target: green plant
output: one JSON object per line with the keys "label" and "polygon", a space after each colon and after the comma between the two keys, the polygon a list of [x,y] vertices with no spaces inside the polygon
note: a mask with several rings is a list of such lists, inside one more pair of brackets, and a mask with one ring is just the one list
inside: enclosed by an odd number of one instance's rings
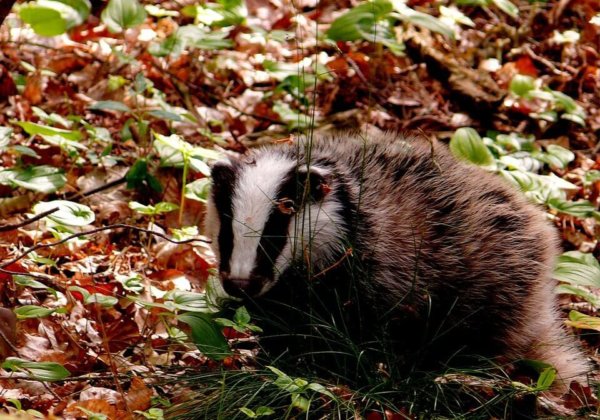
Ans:
{"label": "green plant", "polygon": [[438,19],[430,15],[413,10],[407,6],[405,1],[374,0],[358,5],[338,18],[332,23],[326,34],[328,38],[334,41],[350,41],[363,40],[380,43],[387,47],[395,54],[401,54],[403,50],[403,45],[397,41],[392,27],[396,21],[401,21],[414,24],[442,34],[450,38],[455,38],[453,29]]}
{"label": "green plant", "polygon": [[42,381],[58,381],[67,378],[71,373],[60,364],[52,362],[32,362],[15,357],[8,357],[1,365],[2,368],[13,372],[18,372],[24,375],[27,379]]}
{"label": "green plant", "polygon": [[509,91],[516,97],[526,101],[529,106],[530,103],[533,109],[529,114],[533,118],[550,122],[556,122],[559,118],[572,121],[584,127],[586,116],[585,110],[566,94],[546,87],[541,89],[541,81],[530,76],[518,74],[514,76],[509,85]]}
{"label": "green plant", "polygon": [[167,137],[155,132],[154,148],[161,159],[161,166],[169,166],[183,168],[181,197],[179,219],[180,223],[182,220],[185,201],[188,174],[190,169],[199,172],[205,176],[210,176],[210,170],[206,161],[218,159],[220,155],[216,151],[192,145],[186,142],[179,136],[174,134]]}
{"label": "green plant", "polygon": [[465,5],[472,6],[487,7],[493,5],[499,9],[513,18],[517,18],[519,14],[519,10],[515,4],[509,0],[456,0],[456,5]]}
{"label": "green plant", "polygon": [[18,10],[19,16],[24,22],[29,24],[36,33],[43,36],[53,36],[63,34],[68,30],[84,22],[90,14],[91,8],[91,4],[89,0],[37,0],[22,5]]}

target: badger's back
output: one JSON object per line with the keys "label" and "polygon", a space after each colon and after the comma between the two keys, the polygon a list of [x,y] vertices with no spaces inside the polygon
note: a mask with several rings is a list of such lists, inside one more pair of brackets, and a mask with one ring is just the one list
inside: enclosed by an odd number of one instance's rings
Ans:
{"label": "badger's back", "polygon": [[[321,235],[324,224],[308,234],[316,258],[308,258],[304,244],[294,258],[315,265],[299,271],[294,267],[286,268],[271,294],[278,299],[288,299],[290,290],[306,287],[315,277],[329,289],[351,287],[355,290],[345,294],[345,308],[366,323],[365,331],[374,331],[373,325],[382,326],[397,344],[397,352],[422,346],[427,357],[446,358],[458,351],[486,356],[541,359],[553,364],[565,380],[583,373],[587,367],[574,342],[563,330],[556,316],[556,302],[551,271],[557,251],[557,239],[553,228],[545,221],[544,214],[499,177],[455,160],[444,145],[420,138],[406,139],[387,134],[374,138],[341,135],[307,140],[256,151],[250,159],[259,165],[265,155],[276,162],[278,156],[300,168],[314,166],[326,172],[332,191],[323,203],[332,202],[327,218],[337,229],[328,228],[328,235]],[[340,246],[321,246],[320,237],[330,241],[333,234]],[[289,236],[296,236],[299,229],[297,221]],[[312,223],[302,215],[302,226]]]}

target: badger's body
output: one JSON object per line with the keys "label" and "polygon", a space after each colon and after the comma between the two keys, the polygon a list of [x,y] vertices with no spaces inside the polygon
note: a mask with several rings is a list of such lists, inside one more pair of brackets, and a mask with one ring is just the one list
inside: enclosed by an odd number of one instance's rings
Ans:
{"label": "badger's body", "polygon": [[403,139],[391,134],[366,139],[348,135],[307,140],[255,150],[242,159],[218,162],[213,169],[213,188],[206,221],[207,232],[212,238],[224,287],[232,295],[256,298],[273,297],[296,306],[308,298],[298,290],[321,287],[323,295],[336,296],[341,303],[330,312],[341,313],[341,320],[361,326],[360,339],[374,339],[368,334],[386,334],[394,344],[393,353],[420,351],[443,362],[457,352],[509,359],[538,359],[553,365],[564,382],[586,372],[586,363],[572,338],[567,335],[557,317],[557,306],[551,272],[557,250],[557,235],[539,210],[499,177],[455,160],[443,145],[420,139]]}

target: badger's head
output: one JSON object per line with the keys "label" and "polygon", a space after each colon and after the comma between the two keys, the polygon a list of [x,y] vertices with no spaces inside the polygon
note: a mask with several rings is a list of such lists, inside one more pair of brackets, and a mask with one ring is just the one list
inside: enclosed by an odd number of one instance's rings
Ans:
{"label": "badger's head", "polygon": [[328,262],[340,247],[342,232],[339,221],[340,204],[335,198],[336,181],[329,167],[301,163],[295,158],[267,149],[241,160],[230,159],[218,162],[212,168],[213,185],[207,208],[206,231],[212,242],[212,247],[219,260],[219,272],[225,290],[231,295],[257,297],[271,289],[279,279],[280,275],[294,263],[299,261],[313,266],[313,270]]}

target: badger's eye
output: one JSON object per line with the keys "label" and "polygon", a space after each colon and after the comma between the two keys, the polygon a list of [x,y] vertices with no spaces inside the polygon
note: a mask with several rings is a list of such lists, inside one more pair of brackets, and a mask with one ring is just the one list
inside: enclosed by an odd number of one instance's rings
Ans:
{"label": "badger's eye", "polygon": [[277,207],[280,212],[284,214],[293,214],[296,210],[294,201],[288,198],[283,198],[277,201]]}

